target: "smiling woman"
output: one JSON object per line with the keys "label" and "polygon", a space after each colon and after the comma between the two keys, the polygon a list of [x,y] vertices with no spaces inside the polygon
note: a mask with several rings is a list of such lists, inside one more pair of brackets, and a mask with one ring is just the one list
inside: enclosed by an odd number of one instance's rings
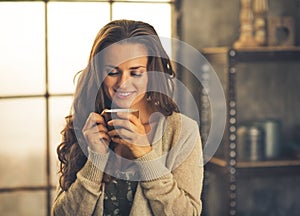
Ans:
{"label": "smiling woman", "polygon": [[[53,215],[131,215],[135,216],[143,215],[147,216],[158,215],[200,215],[202,207],[200,198],[203,176],[203,163],[201,142],[198,125],[195,121],[180,113],[175,103],[172,99],[172,83],[175,75],[170,61],[153,26],[141,21],[125,20],[115,20],[105,25],[97,34],[90,55],[88,65],[80,74],[74,97],[73,108],[68,118],[63,134],[63,142],[58,146],[57,151],[60,162],[60,179],[56,198],[53,207]],[[132,113],[126,112],[117,112],[112,120],[107,121],[102,113],[107,109],[113,108],[135,110],[139,113],[138,117]]]}

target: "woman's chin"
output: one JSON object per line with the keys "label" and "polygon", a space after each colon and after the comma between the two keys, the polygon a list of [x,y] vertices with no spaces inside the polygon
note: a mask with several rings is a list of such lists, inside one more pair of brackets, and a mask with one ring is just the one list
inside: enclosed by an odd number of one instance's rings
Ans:
{"label": "woman's chin", "polygon": [[131,107],[132,107],[132,103],[126,102],[121,102],[123,103],[119,102],[116,102],[118,103],[113,103],[112,106],[112,108],[118,108],[127,109]]}
{"label": "woman's chin", "polygon": [[112,107],[113,108],[122,108],[126,109],[129,108],[133,108],[141,106],[141,104],[145,104],[146,103],[146,99],[142,98],[134,98],[136,99],[127,100],[123,100],[117,99],[113,100]]}

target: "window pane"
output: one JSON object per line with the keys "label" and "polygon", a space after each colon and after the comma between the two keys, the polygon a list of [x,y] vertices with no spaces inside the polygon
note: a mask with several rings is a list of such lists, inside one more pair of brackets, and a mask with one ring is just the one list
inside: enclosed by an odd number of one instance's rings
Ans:
{"label": "window pane", "polygon": [[95,37],[100,28],[109,21],[109,3],[93,2],[84,3],[76,2],[48,2],[48,39],[49,51],[48,55],[49,61],[49,91],[52,93],[70,93],[74,91],[75,87],[73,83],[73,79],[75,74],[86,67],[90,51]]}
{"label": "window pane", "polygon": [[19,215],[41,216],[46,215],[46,193],[44,192],[15,192],[11,193],[1,193],[0,196],[0,215],[10,216]]}
{"label": "window pane", "polygon": [[0,126],[1,127],[0,134],[1,139],[0,152],[0,156],[1,160],[0,165],[0,187],[24,186],[45,185],[46,181],[45,158],[45,153],[46,139],[45,128],[46,124],[45,119],[45,99],[19,99],[17,100],[0,100],[0,117],[1,121]]}
{"label": "window pane", "polygon": [[167,37],[171,37],[171,5],[168,3],[163,3],[159,4],[153,3],[119,3],[115,2],[117,3],[113,3],[113,13],[112,15],[113,19],[130,19],[143,21],[148,23],[152,25],[156,30],[159,36]]}
{"label": "window pane", "polygon": [[0,95],[33,94],[43,94],[45,91],[45,34],[44,3],[40,2],[0,2],[0,24],[1,28],[0,41],[0,87]]}
{"label": "window pane", "polygon": [[56,151],[57,146],[61,143],[61,135],[60,133],[64,127],[66,122],[65,119],[66,116],[69,115],[69,111],[72,103],[72,97],[51,97],[49,102],[50,124],[50,145],[51,153],[50,151],[51,157],[51,175],[52,185],[56,185],[57,183],[57,167],[58,169],[57,163],[58,159]]}

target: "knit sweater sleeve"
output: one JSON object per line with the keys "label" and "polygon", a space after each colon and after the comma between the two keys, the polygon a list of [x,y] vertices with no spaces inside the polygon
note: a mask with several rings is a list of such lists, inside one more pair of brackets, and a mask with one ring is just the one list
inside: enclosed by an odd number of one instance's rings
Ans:
{"label": "knit sweater sleeve", "polygon": [[[177,145],[181,145],[179,152],[187,152],[184,148],[187,146],[193,146],[188,155],[183,161],[180,153],[174,155],[170,155],[169,159],[175,161],[182,161],[174,169],[169,167],[166,165],[156,163],[155,172],[156,174],[158,170],[162,170],[165,174],[162,176],[153,180],[140,182],[145,196],[148,200],[154,215],[195,215],[200,216],[202,205],[200,198],[202,188],[203,174],[203,169],[202,148],[198,125],[195,123],[188,126],[190,127],[185,128],[181,131],[184,141]],[[146,157],[155,157],[153,151],[150,156],[146,155]],[[148,173],[151,167],[146,167]],[[170,172],[165,172],[166,168],[170,170]],[[146,160],[144,157],[140,160]],[[147,158],[148,161],[151,158]]]}
{"label": "knit sweater sleeve", "polygon": [[77,173],[77,177],[74,183],[71,185],[67,191],[64,191],[60,188],[58,189],[56,197],[52,207],[52,216],[81,215],[93,215],[99,197],[103,190],[101,188],[101,183],[103,175],[103,171],[108,159],[108,154],[101,155],[89,150],[89,155],[87,161],[81,170]]}

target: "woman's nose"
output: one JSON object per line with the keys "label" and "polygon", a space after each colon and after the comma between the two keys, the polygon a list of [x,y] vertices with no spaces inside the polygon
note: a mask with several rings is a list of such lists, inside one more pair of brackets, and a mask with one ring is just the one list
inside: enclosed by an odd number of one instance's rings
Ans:
{"label": "woman's nose", "polygon": [[126,73],[128,72],[123,72],[119,78],[118,83],[118,87],[121,88],[126,88],[126,86],[128,86],[130,79],[130,74]]}

